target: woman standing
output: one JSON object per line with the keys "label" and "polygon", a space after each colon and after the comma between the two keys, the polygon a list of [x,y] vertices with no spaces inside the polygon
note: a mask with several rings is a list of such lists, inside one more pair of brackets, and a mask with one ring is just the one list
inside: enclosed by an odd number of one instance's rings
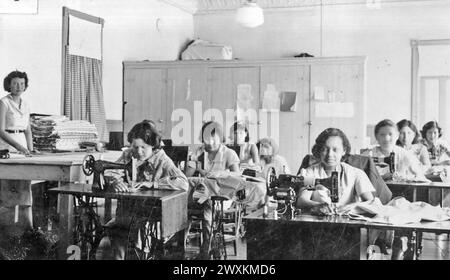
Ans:
{"label": "woman standing", "polygon": [[[29,156],[34,152],[30,124],[30,109],[27,103],[21,97],[28,86],[28,78],[26,72],[13,71],[4,78],[4,90],[10,93],[0,100],[0,149],[7,149],[11,152],[20,153]],[[24,228],[32,228],[32,208],[31,181],[27,180],[8,180],[0,179],[0,207],[4,211],[2,221],[10,225],[14,223],[17,223]]]}

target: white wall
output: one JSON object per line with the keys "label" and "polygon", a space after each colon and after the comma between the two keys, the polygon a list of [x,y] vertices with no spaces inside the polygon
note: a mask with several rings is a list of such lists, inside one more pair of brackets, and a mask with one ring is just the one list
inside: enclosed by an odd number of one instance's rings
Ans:
{"label": "white wall", "polygon": [[[410,118],[411,112],[410,82],[411,70],[411,62],[410,39],[450,39],[450,1],[441,0],[412,3],[381,4],[381,9],[371,9],[364,5],[323,6],[323,33],[322,56],[345,56],[364,55],[368,56],[367,73],[367,116],[368,124],[374,124],[384,118],[390,118],[397,121],[403,118]],[[234,12],[223,12],[219,14],[201,14],[194,16],[195,37],[233,46],[234,56],[241,59],[257,59],[287,57],[303,52],[307,52],[320,57],[320,25],[321,19],[320,6],[294,10],[265,10],[265,24],[255,29],[246,29],[239,26],[234,22]]]}
{"label": "white wall", "polygon": [[[62,10],[63,6],[105,19],[103,45],[103,87],[105,99],[106,115],[107,119],[122,119],[122,60],[172,60],[177,59],[180,49],[193,35],[193,16],[179,9],[156,0],[61,0],[55,1],[41,0],[38,15],[10,15],[0,14],[0,75],[2,79],[11,71],[17,69],[28,72],[30,80],[30,85],[24,96],[29,101],[34,112],[53,114],[60,114],[61,106],[61,59],[62,29]],[[156,18],[162,19],[160,32],[156,28]]]}

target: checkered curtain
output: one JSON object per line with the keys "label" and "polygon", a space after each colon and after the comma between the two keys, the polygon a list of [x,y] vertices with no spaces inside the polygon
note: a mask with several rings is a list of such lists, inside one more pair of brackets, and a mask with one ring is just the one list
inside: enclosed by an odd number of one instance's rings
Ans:
{"label": "checkered curtain", "polygon": [[68,117],[72,120],[87,120],[94,124],[98,131],[99,140],[107,142],[109,138],[107,129],[102,86],[102,62],[96,59],[74,55],[66,54],[66,64],[64,92],[64,115]]}

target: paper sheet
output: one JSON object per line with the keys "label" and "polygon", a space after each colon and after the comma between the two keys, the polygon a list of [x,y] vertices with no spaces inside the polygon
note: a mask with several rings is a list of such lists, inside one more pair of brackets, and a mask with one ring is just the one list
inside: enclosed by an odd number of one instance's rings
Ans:
{"label": "paper sheet", "polygon": [[296,100],[297,92],[281,92],[281,103],[280,110],[283,111],[288,111],[295,112],[297,103]]}
{"label": "paper sheet", "polygon": [[344,103],[336,102],[331,103],[323,102],[317,102],[315,105],[315,116],[319,118],[328,118],[332,117],[337,118],[352,118],[354,115],[354,103],[352,102],[348,102]]}
{"label": "paper sheet", "polygon": [[245,111],[251,108],[251,104],[253,99],[254,99],[252,95],[252,86],[249,84],[241,84],[237,85],[237,108],[242,110]]}
{"label": "paper sheet", "polygon": [[256,107],[252,105],[255,99],[252,93],[252,86],[249,84],[239,84],[237,87],[237,120],[246,122],[248,124],[256,124],[257,118]]}
{"label": "paper sheet", "polygon": [[280,102],[279,93],[276,89],[274,84],[267,84],[266,91],[265,89],[262,105],[262,109],[267,110],[275,111],[279,111],[280,107]]}
{"label": "paper sheet", "polygon": [[37,14],[38,12],[38,0],[27,0],[15,1],[11,0],[9,1],[4,0],[0,1],[0,14]]}
{"label": "paper sheet", "polygon": [[314,87],[314,99],[317,100],[325,100],[325,89],[322,87],[316,86],[318,87]]}

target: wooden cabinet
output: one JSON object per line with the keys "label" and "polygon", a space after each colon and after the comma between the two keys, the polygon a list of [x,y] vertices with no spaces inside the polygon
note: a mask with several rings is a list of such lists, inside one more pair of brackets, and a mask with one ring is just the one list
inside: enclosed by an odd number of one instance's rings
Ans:
{"label": "wooden cabinet", "polygon": [[[362,64],[341,63],[340,64],[324,65],[312,65],[311,68],[311,114],[310,123],[311,121],[310,133],[312,137],[316,137],[321,131],[328,127],[333,127],[341,129],[347,136],[352,146],[352,153],[359,153],[360,149],[364,147],[364,141],[366,134],[361,133],[366,131],[366,125],[364,83],[364,68]],[[330,104],[335,104],[335,111],[342,110],[346,112],[337,112],[331,116],[323,116],[319,106],[327,103]],[[315,89],[322,88],[324,92],[324,100],[316,100],[313,95]]]}
{"label": "wooden cabinet", "polygon": [[124,107],[123,111],[124,137],[124,143],[127,143],[126,136],[135,123],[147,119],[155,121],[159,130],[163,133],[166,133],[167,129],[167,113],[166,106],[167,102],[166,97],[166,78],[167,72],[165,69],[138,67],[124,71],[124,84],[123,91]]}
{"label": "wooden cabinet", "polygon": [[[339,58],[310,58],[248,61],[218,61],[124,62],[124,135],[128,132],[132,125],[145,118],[155,120],[166,138],[173,138],[175,144],[186,145],[198,145],[200,129],[203,121],[215,119],[223,124],[225,133],[228,137],[229,129],[238,116],[238,103],[248,109],[254,109],[257,117],[247,117],[251,127],[251,141],[255,142],[263,137],[270,136],[278,139],[280,147],[280,154],[286,157],[292,173],[296,172],[304,156],[310,152],[316,138],[320,132],[329,127],[341,128],[348,136],[354,153],[363,147],[366,134],[365,97],[365,57],[341,57]],[[289,111],[270,112],[261,110],[265,94],[269,90],[275,90],[281,100],[284,92],[296,92],[296,107]]]}
{"label": "wooden cabinet", "polygon": [[[259,67],[238,67],[234,68],[226,67],[213,67],[209,69],[209,95],[211,98],[211,106],[210,110],[212,115],[220,116],[216,120],[224,125],[225,132],[229,134],[231,126],[237,119],[242,120],[246,119],[256,128],[251,130],[251,139],[256,142],[258,135],[256,127],[258,119],[257,111],[259,107],[259,101],[260,71]],[[238,104],[238,97],[239,91],[241,96],[240,111],[237,110]],[[205,119],[213,119],[208,112],[205,112]],[[253,112],[255,112],[254,116],[249,115]]]}
{"label": "wooden cabinet", "polygon": [[[310,150],[310,146],[309,127],[308,123],[309,119],[309,102],[310,98],[309,85],[309,66],[265,66],[261,68],[261,96],[264,96],[264,92],[269,87],[273,87],[279,92],[297,92],[297,103],[295,111],[289,112],[269,112],[267,119],[260,118],[260,138],[268,136],[277,137],[278,134],[279,142],[280,146],[279,153],[285,157],[289,165],[291,172],[295,172],[301,164],[302,156],[306,155]],[[277,129],[270,123],[273,118],[278,118],[278,133],[269,132],[266,129]]]}
{"label": "wooden cabinet", "polygon": [[204,110],[210,108],[211,98],[207,93],[207,82],[208,68],[203,66],[189,66],[187,67],[169,68],[167,84],[168,91],[167,98],[168,109],[167,122],[170,128],[164,136],[166,138],[171,138],[179,145],[192,145],[200,143],[198,138],[203,119],[202,116]]}

